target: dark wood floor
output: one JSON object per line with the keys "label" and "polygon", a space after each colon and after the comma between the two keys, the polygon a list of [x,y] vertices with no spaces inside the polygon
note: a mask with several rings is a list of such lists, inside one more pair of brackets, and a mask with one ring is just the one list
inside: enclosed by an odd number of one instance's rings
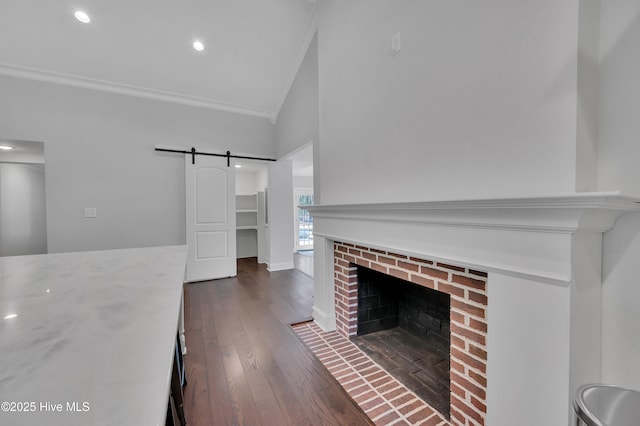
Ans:
{"label": "dark wood floor", "polygon": [[313,290],[312,279],[299,271],[293,270],[269,273],[264,266],[257,263],[255,258],[238,260],[238,277],[185,285],[185,328],[188,353],[185,359],[188,384],[184,389],[184,399],[187,422],[190,426],[227,425],[366,425],[372,424],[330,374],[289,328],[289,324],[309,319],[311,313]]}

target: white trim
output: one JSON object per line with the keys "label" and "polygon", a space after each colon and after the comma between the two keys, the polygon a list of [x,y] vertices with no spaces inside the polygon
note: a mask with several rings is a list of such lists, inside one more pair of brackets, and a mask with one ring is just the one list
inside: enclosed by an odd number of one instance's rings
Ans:
{"label": "white trim", "polygon": [[612,228],[617,218],[624,213],[640,210],[639,200],[622,196],[617,192],[606,193],[582,193],[560,196],[528,198],[481,200],[463,200],[428,202],[349,205],[321,205],[308,208],[314,218],[314,238],[322,237],[328,240],[346,242],[444,262],[565,287],[573,280],[572,257],[576,247],[574,243],[577,234],[602,233]]}
{"label": "white trim", "polygon": [[560,233],[572,233],[578,230],[597,232],[604,232],[612,228],[617,217],[626,212],[640,211],[640,199],[622,196],[619,192],[596,192],[592,193],[579,193],[562,196],[498,199],[483,199],[396,203],[357,204],[347,205],[318,205],[307,208],[315,218],[354,220],[364,220],[380,222],[395,222],[463,227]]}
{"label": "white trim", "polygon": [[267,267],[268,272],[273,272],[277,271],[294,269],[294,263],[292,260],[291,262],[269,263]]}
{"label": "white trim", "polygon": [[191,96],[132,85],[123,84],[96,79],[26,67],[11,65],[0,62],[0,75],[51,83],[137,97],[142,98],[216,110],[272,119],[275,113],[264,109],[228,103],[216,100]]}
{"label": "white trim", "polygon": [[336,319],[335,315],[328,315],[318,307],[314,305],[312,309],[312,316],[315,322],[319,325],[322,330],[326,332],[335,331],[336,327]]}
{"label": "white trim", "polygon": [[294,83],[312,40],[316,33],[318,27],[317,16],[317,4],[313,1],[314,4],[312,12],[307,25],[307,29],[304,37],[300,43],[295,61],[283,86],[277,103],[271,115],[270,119],[273,124],[276,124],[278,116],[285,102],[290,90]]}

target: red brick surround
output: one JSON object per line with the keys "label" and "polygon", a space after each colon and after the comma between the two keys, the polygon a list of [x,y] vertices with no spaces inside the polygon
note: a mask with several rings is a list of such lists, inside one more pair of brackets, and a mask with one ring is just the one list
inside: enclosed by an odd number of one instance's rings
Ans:
{"label": "red brick surround", "polygon": [[357,266],[369,268],[423,286],[449,294],[451,298],[450,324],[451,336],[450,352],[451,356],[451,423],[463,425],[484,425],[486,414],[486,392],[487,380],[486,369],[487,351],[486,347],[487,325],[487,273],[474,270],[347,243],[335,242],[334,247],[334,268],[336,323],[337,331],[345,337],[355,336],[357,332]]}

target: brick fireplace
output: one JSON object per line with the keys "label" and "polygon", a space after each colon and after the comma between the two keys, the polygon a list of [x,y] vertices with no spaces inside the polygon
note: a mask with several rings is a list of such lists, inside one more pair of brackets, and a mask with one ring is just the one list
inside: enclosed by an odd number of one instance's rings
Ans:
{"label": "brick fireplace", "polygon": [[335,306],[337,331],[346,337],[357,336],[358,302],[358,266],[370,269],[434,290],[448,294],[451,300],[450,323],[450,381],[450,416],[461,424],[483,424],[486,413],[486,392],[487,380],[486,373],[487,351],[486,345],[487,327],[486,315],[487,311],[487,273],[481,271],[354,244],[335,241],[334,248]]}
{"label": "brick fireplace", "polygon": [[603,233],[612,228],[617,218],[624,213],[640,210],[640,203],[617,193],[577,193],[550,197],[312,206],[308,208],[314,219],[314,321],[324,333],[348,336],[357,335],[357,267],[362,266],[449,294],[451,298],[451,423],[457,425],[549,424],[566,425],[575,424],[571,402],[578,385],[599,382],[601,363],[600,313],[602,308],[601,271]]}

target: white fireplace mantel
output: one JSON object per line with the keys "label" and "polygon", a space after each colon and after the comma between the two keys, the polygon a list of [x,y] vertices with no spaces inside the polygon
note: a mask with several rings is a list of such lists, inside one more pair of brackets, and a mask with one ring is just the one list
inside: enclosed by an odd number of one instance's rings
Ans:
{"label": "white fireplace mantel", "polygon": [[567,285],[571,280],[570,260],[572,236],[579,232],[603,233],[612,228],[617,218],[624,213],[640,210],[640,200],[623,196],[618,192],[578,193],[569,195],[528,198],[488,199],[395,203],[336,205],[320,205],[305,207],[314,218],[314,235],[329,239],[363,244],[392,250],[401,253],[452,262],[489,271],[498,271],[528,278],[533,277],[560,285]]}
{"label": "white fireplace mantel", "polygon": [[453,226],[485,227],[499,229],[526,229],[536,231],[573,232],[579,229],[594,231],[605,231],[611,228],[616,218],[622,213],[640,210],[640,200],[623,196],[618,192],[600,192],[596,193],[577,193],[565,196],[555,196],[528,198],[480,199],[395,203],[324,205],[309,206],[308,210],[316,217],[394,221]]}
{"label": "white fireplace mantel", "polygon": [[314,219],[314,320],[325,330],[335,330],[333,241],[340,241],[488,272],[487,395],[487,425],[527,424],[569,425],[574,423],[571,401],[578,385],[600,381],[601,360],[602,260],[602,235],[615,225],[617,218],[628,212],[640,211],[640,200],[627,197],[617,192],[578,193],[565,196],[343,205],[320,205],[307,207]]}

